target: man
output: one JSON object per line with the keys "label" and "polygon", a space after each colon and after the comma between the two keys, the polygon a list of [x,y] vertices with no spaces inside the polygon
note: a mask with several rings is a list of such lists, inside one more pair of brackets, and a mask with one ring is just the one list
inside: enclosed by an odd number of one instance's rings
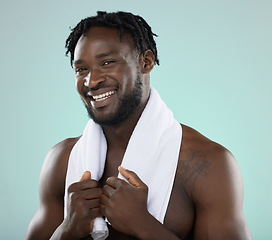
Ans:
{"label": "man", "polygon": [[[25,239],[92,239],[90,233],[94,232],[97,219],[107,218],[108,239],[251,239],[251,235],[244,217],[242,208],[243,200],[243,183],[237,163],[229,151],[189,127],[178,124],[177,132],[182,131],[182,141],[177,134],[178,147],[174,174],[159,175],[151,184],[153,175],[162,170],[158,162],[150,166],[149,158],[142,162],[142,157],[135,158],[131,164],[136,166],[135,171],[118,166],[123,165],[134,139],[134,132],[138,132],[140,123],[147,112],[154,109],[147,109],[153,101],[155,105],[158,100],[154,100],[155,90],[150,90],[149,75],[155,64],[159,64],[156,46],[150,26],[141,17],[122,12],[112,13],[98,12],[97,16],[82,20],[72,31],[66,42],[67,51],[71,56],[71,63],[74,69],[76,88],[84,103],[91,118],[90,123],[95,129],[101,129],[100,133],[88,135],[88,123],[82,137],[67,139],[53,147],[46,157],[40,177],[40,207],[30,224]],[[68,180],[78,166],[80,156],[86,152],[94,153],[96,144],[99,152],[102,144],[106,144],[105,156],[98,159],[104,163],[99,177],[92,169],[93,165],[88,168],[82,168],[75,176],[73,181]],[[169,197],[163,205],[167,207],[161,217],[157,217],[156,212],[162,209],[151,210],[153,201],[160,200],[160,192],[163,188],[169,192]],[[150,130],[146,128],[145,132],[140,132],[139,144],[144,141]],[[165,131],[158,141],[171,138],[174,133]],[[166,150],[159,148],[154,152],[158,158],[164,155]],[[167,169],[171,158],[164,157],[162,162]],[[151,120],[151,127],[165,117],[161,114],[156,121]],[[164,187],[164,182],[168,177],[171,187]],[[156,136],[149,144],[148,148],[156,144]],[[106,143],[100,142],[97,137],[102,135]],[[149,174],[141,174],[146,168]],[[149,156],[149,151],[145,149],[144,154]],[[159,187],[154,187],[157,181],[160,182]],[[92,141],[85,144],[84,139]],[[169,146],[167,139],[163,144]],[[169,120],[161,124],[168,125]],[[167,157],[173,152],[166,152]]]}

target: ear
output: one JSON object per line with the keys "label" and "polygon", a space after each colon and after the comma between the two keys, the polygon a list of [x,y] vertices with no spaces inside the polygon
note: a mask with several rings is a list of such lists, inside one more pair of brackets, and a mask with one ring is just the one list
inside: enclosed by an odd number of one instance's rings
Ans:
{"label": "ear", "polygon": [[140,60],[141,71],[143,74],[147,74],[150,73],[153,68],[155,64],[155,57],[152,51],[148,49],[148,50],[144,51],[146,52],[140,55],[140,57],[139,62]]}

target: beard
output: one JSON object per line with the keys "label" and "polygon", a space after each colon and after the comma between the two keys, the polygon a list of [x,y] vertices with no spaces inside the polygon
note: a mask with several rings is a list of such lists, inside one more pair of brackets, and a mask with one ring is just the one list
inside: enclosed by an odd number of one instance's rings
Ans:
{"label": "beard", "polygon": [[140,104],[143,90],[142,89],[142,85],[143,85],[140,78],[140,74],[138,72],[135,85],[131,94],[123,96],[123,97],[119,99],[119,104],[118,102],[117,110],[109,115],[98,118],[95,114],[93,110],[90,106],[86,105],[85,106],[87,110],[89,117],[96,123],[103,126],[112,126],[120,123],[124,121],[136,110],[139,105]]}

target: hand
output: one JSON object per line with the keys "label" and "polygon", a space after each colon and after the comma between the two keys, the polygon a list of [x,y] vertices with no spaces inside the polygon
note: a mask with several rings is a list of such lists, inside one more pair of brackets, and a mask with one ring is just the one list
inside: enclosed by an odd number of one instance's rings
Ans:
{"label": "hand", "polygon": [[102,189],[98,188],[98,184],[96,180],[91,180],[91,173],[88,171],[86,171],[81,178],[80,181],[70,185],[68,189],[67,217],[64,219],[66,227],[71,235],[76,238],[81,238],[85,237],[89,235],[92,229],[93,222],[96,217],[101,217],[102,215],[100,209],[100,198],[102,193]]}
{"label": "hand", "polygon": [[102,213],[106,216],[113,227],[117,230],[126,234],[136,236],[139,231],[141,230],[146,218],[149,214],[147,208],[147,202],[148,188],[134,172],[127,170],[120,166],[118,169],[122,176],[123,176],[127,179],[129,183],[123,180],[113,177],[107,178],[106,184],[103,188],[103,193],[101,197],[101,209]]}

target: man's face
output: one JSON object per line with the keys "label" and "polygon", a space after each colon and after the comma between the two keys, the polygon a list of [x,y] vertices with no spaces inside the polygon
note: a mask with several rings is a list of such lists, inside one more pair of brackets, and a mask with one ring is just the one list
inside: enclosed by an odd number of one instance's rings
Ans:
{"label": "man's face", "polygon": [[80,38],[76,46],[74,54],[74,65],[76,87],[86,107],[90,117],[97,123],[101,125],[114,125],[127,119],[134,110],[138,107],[142,100],[142,90],[143,86],[141,73],[139,69],[138,56],[137,52],[133,46],[133,42],[129,38],[124,37],[122,42],[120,42],[120,35],[117,29],[102,27],[91,27],[86,35]]}

